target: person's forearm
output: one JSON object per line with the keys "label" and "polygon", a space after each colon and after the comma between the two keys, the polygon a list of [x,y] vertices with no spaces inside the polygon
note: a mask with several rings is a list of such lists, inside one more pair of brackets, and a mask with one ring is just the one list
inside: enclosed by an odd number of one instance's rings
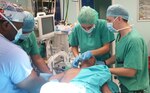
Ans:
{"label": "person's forearm", "polygon": [[37,64],[37,66],[41,72],[46,73],[52,73],[49,69],[48,67],[44,61],[40,61],[42,62],[36,62]]}
{"label": "person's forearm", "polygon": [[113,57],[112,55],[109,59],[105,60],[106,65],[110,65],[115,63],[116,58],[114,54]]}
{"label": "person's forearm", "polygon": [[52,73],[49,69],[47,65],[46,64],[44,59],[37,55],[31,57],[34,64],[41,72],[46,73]]}
{"label": "person's forearm", "polygon": [[106,44],[102,47],[91,51],[94,56],[101,55],[105,54],[105,53],[109,52],[110,48],[110,44],[108,43]]}
{"label": "person's forearm", "polygon": [[50,78],[49,77],[49,81],[54,80],[59,80],[60,81],[63,77],[65,73],[63,71],[62,73],[55,75]]}
{"label": "person's forearm", "polygon": [[73,53],[73,54],[76,58],[79,54],[78,47],[71,47],[71,49]]}
{"label": "person's forearm", "polygon": [[112,93],[110,89],[109,88],[107,83],[105,83],[102,87],[101,89],[102,93]]}
{"label": "person's forearm", "polygon": [[136,74],[136,70],[135,69],[125,68],[110,68],[110,71],[111,73],[116,75],[119,76],[132,77],[134,77]]}
{"label": "person's forearm", "polygon": [[37,73],[33,70],[32,70],[31,74],[26,78],[17,84],[18,87],[25,90],[29,91],[29,93],[39,93],[40,91],[41,86],[45,83],[47,82],[43,79],[44,78],[38,77]]}

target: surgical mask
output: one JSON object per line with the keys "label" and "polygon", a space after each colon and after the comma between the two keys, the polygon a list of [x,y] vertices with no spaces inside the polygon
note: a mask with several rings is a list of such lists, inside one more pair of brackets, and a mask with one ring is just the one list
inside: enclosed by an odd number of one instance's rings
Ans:
{"label": "surgical mask", "polygon": [[107,23],[107,27],[109,30],[110,31],[116,33],[114,32],[119,32],[113,27],[113,23],[117,20],[116,19],[119,17],[115,18],[113,22],[109,23]]}
{"label": "surgical mask", "polygon": [[107,23],[107,28],[108,28],[110,32],[114,32],[114,33],[118,31],[113,27],[113,23]]}
{"label": "surgical mask", "polygon": [[132,25],[125,27],[121,28],[117,30],[113,27],[113,23],[107,23],[107,26],[110,31],[116,33],[122,30],[127,29],[133,26],[134,25]]}
{"label": "surgical mask", "polygon": [[95,25],[93,25],[93,27],[88,30],[85,30],[81,25],[82,30],[87,33],[90,34],[88,33],[92,33],[93,29],[94,31]]}
{"label": "surgical mask", "polygon": [[30,34],[30,33],[26,34],[22,34],[20,37],[21,40],[24,40],[28,38]]}
{"label": "surgical mask", "polygon": [[19,40],[22,34],[22,29],[20,29],[17,31],[17,35],[16,33],[14,40],[11,42],[15,43]]}
{"label": "surgical mask", "polygon": [[18,30],[14,24],[6,17],[1,13],[0,14],[1,16],[12,25],[12,27],[17,31],[17,35],[16,33],[14,40],[11,42],[16,43],[17,42],[22,34],[22,29],[20,29]]}

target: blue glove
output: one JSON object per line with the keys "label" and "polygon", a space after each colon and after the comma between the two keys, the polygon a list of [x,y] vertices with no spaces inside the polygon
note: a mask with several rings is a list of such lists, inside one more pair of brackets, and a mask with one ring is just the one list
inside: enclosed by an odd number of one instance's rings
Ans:
{"label": "blue glove", "polygon": [[81,56],[82,56],[82,60],[89,60],[92,56],[92,52],[90,51],[86,51],[88,52],[84,52]]}
{"label": "blue glove", "polygon": [[81,56],[77,56],[72,63],[72,67],[77,68],[79,63],[81,60]]}

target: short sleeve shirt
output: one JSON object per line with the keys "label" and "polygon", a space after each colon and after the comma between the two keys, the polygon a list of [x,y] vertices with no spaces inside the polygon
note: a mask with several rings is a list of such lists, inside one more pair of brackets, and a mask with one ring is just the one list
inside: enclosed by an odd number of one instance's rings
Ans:
{"label": "short sleeve shirt", "polygon": [[0,91],[3,93],[27,93],[23,90],[20,89],[15,85],[21,82],[28,77],[31,73],[32,69],[30,61],[28,56],[21,48],[16,45],[12,43],[6,39],[4,37],[0,36],[0,44],[1,42],[0,47],[0,79],[1,77],[0,82]]}
{"label": "short sleeve shirt", "polygon": [[132,31],[127,34],[127,35],[120,39],[120,35],[118,34],[116,42],[116,66],[119,67],[129,68],[136,69],[137,71],[137,75],[136,73],[135,77],[128,77],[118,76],[119,81],[126,87],[129,89],[127,90],[139,90],[144,89],[148,86],[149,82],[148,75],[148,55],[147,46],[145,42],[139,33],[134,29]]}

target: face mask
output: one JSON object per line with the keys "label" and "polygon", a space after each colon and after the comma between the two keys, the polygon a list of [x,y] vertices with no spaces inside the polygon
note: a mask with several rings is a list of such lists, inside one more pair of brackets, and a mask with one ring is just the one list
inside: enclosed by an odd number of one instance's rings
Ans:
{"label": "face mask", "polygon": [[93,25],[93,27],[88,30],[85,30],[81,25],[82,30],[87,33],[90,34],[88,33],[92,33],[93,29],[94,31],[95,25]]}
{"label": "face mask", "polygon": [[107,27],[110,31],[116,33],[114,32],[118,32],[113,26],[113,24],[116,20],[118,18],[115,18],[113,22],[109,23],[107,23]]}
{"label": "face mask", "polygon": [[20,29],[17,31],[17,35],[16,33],[14,40],[11,42],[15,43],[19,40],[22,34],[22,29]]}
{"label": "face mask", "polygon": [[30,34],[22,34],[20,37],[21,40],[24,40],[28,38]]}
{"label": "face mask", "polygon": [[110,32],[114,32],[114,33],[118,31],[113,27],[113,23],[107,23],[107,28],[108,28]]}
{"label": "face mask", "polygon": [[122,30],[127,29],[132,27],[133,25],[128,26],[117,30],[113,27],[113,23],[107,23],[107,28],[112,32],[116,33]]}

